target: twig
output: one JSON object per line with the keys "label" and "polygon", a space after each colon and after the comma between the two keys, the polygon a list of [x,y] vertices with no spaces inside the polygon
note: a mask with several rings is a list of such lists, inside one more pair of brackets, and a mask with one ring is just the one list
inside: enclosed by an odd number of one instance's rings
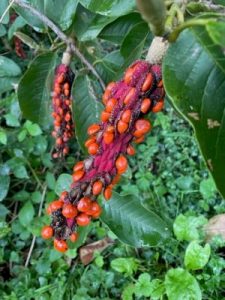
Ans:
{"label": "twig", "polygon": [[[29,264],[30,260],[35,244],[36,240],[36,236],[33,235],[33,237],[30,247],[27,257],[25,264],[25,266],[26,268]],[[44,201],[47,188],[47,185],[45,185],[43,189],[41,201],[39,206],[38,217],[42,216],[41,215],[43,205]]]}
{"label": "twig", "polygon": [[[195,26],[204,26],[208,24],[209,20],[210,19],[192,19],[190,20],[185,22],[176,27],[169,35],[168,38],[168,40],[170,43],[175,42],[181,32],[186,29]],[[215,18],[211,18],[210,21],[215,22],[218,20]]]}
{"label": "twig", "polygon": [[26,9],[30,11],[31,14],[37,17],[47,26],[53,31],[54,31],[57,36],[63,41],[64,41],[66,45],[70,47],[71,51],[82,61],[93,74],[99,81],[99,82],[104,90],[105,89],[105,85],[103,81],[100,76],[95,69],[90,63],[83,55],[75,45],[72,39],[68,38],[51,20],[33,7],[27,3],[26,3],[21,0],[13,0],[10,4],[13,2],[17,5]]}

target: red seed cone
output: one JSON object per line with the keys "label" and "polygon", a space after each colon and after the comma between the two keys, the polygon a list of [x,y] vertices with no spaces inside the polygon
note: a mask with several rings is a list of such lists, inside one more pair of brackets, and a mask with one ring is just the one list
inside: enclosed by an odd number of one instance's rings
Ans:
{"label": "red seed cone", "polygon": [[[15,51],[18,57],[23,58],[21,59],[25,59],[27,56],[23,48],[23,43],[18,37],[15,36],[14,35],[13,40],[15,47]],[[12,13],[14,14],[10,15],[10,22],[11,24],[15,22],[15,21],[18,16],[16,13]]]}
{"label": "red seed cone", "polygon": [[55,139],[55,151],[53,154],[53,158],[61,158],[69,153],[68,141],[70,140],[73,135],[73,131],[74,129],[72,120],[71,101],[71,87],[74,77],[74,75],[70,67],[64,64],[60,64],[55,71],[55,76],[53,90],[52,101],[53,111],[52,115],[54,119],[54,130],[52,131],[52,135]]}
{"label": "red seed cone", "polygon": [[74,167],[73,180],[69,193],[63,193],[64,206],[71,204],[77,209],[78,213],[74,218],[67,218],[62,215],[63,207],[57,210],[52,212],[52,226],[54,230],[54,235],[57,240],[67,240],[74,231],[76,232],[77,226],[87,226],[90,222],[91,218],[97,218],[101,213],[101,208],[96,201],[98,195],[102,192],[106,200],[110,200],[113,186],[119,181],[120,175],[126,171],[128,163],[126,157],[127,154],[134,155],[135,151],[131,144],[143,141],[145,136],[151,130],[151,125],[149,121],[143,117],[150,111],[159,111],[164,101],[164,90],[162,84],[161,66],[157,65],[152,65],[145,61],[136,61],[126,71],[123,79],[117,82],[113,82],[108,85],[103,95],[103,102],[105,105],[105,113],[103,112],[100,123],[91,125],[88,130],[90,136],[85,144],[88,149],[90,156],[82,162],[78,162]]}

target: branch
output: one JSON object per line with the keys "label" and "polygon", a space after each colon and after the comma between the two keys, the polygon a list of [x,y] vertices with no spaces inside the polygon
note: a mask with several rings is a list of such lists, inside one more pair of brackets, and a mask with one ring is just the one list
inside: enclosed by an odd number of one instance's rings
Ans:
{"label": "branch", "polygon": [[26,3],[21,0],[13,0],[12,2],[17,5],[30,11],[30,13],[38,18],[47,26],[52,29],[53,32],[70,48],[72,53],[74,53],[93,74],[99,81],[103,89],[105,89],[105,85],[103,81],[95,69],[90,63],[83,55],[75,45],[72,39],[68,38],[53,22],[39,11],[30,5]]}
{"label": "branch", "polygon": [[169,46],[169,42],[165,39],[161,37],[154,37],[149,48],[148,53],[146,57],[146,60],[152,64],[162,64],[162,61],[166,53]]}
{"label": "branch", "polygon": [[148,24],[150,28],[154,35],[158,36],[162,36],[164,33],[165,29],[166,9],[165,5],[164,0],[136,0],[136,4],[140,12],[142,17]]}

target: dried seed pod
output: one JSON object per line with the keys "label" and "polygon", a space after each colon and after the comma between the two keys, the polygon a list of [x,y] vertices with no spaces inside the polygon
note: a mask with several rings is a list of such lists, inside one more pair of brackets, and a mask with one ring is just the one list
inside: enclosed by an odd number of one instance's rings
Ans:
{"label": "dried seed pod", "polygon": [[[88,129],[89,139],[84,143],[90,156],[82,162],[78,162],[74,167],[73,181],[70,191],[59,198],[64,201],[62,206],[52,212],[52,216],[53,220],[51,225],[56,239],[65,241],[76,232],[78,226],[87,226],[90,222],[92,218],[97,218],[101,213],[101,208],[96,201],[99,194],[102,193],[107,201],[111,198],[113,186],[119,181],[121,174],[125,172],[128,166],[126,155],[134,155],[135,153],[132,143],[139,143],[143,141],[146,135],[151,129],[151,123],[143,117],[148,111],[157,112],[163,103],[164,91],[162,84],[161,67],[157,65],[152,65],[145,61],[137,61],[131,66],[127,70],[123,79],[117,82],[113,82],[108,85],[103,96],[103,102],[105,105],[105,109],[102,113],[100,123],[91,125]],[[76,208],[77,215],[64,213],[64,209],[68,204]],[[64,78],[59,77],[58,84],[64,83]],[[55,119],[60,123],[62,119]]]}
{"label": "dried seed pod", "polygon": [[[25,59],[27,56],[23,48],[23,43],[19,37],[15,36],[14,35],[13,40],[15,47],[15,51],[18,57],[22,58],[20,59]],[[14,23],[18,16],[16,13],[12,13],[14,14],[10,15],[10,24],[13,24]]]}
{"label": "dried seed pod", "polygon": [[53,158],[61,158],[69,153],[68,143],[73,134],[74,126],[73,128],[71,105],[71,100],[70,96],[72,83],[74,78],[74,75],[70,67],[64,64],[60,64],[55,70],[55,76],[54,80],[52,101],[53,111],[52,115],[54,119],[54,129],[51,135],[56,139],[55,152],[53,152]]}

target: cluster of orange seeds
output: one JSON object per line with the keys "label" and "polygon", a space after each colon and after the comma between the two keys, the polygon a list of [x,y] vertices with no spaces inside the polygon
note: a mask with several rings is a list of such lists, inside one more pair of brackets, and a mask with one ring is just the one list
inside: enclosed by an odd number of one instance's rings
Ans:
{"label": "cluster of orange seeds", "polygon": [[97,202],[97,196],[103,193],[105,200],[109,200],[112,195],[112,190],[114,186],[120,179],[121,175],[127,170],[128,164],[126,155],[135,155],[135,150],[132,143],[140,143],[144,140],[145,136],[152,128],[150,121],[145,119],[145,115],[151,111],[156,113],[163,108],[164,100],[164,91],[162,83],[161,67],[158,65],[152,65],[145,61],[137,61],[126,70],[123,80],[116,82],[111,82],[106,88],[102,98],[105,108],[101,115],[101,122],[90,126],[87,132],[89,136],[85,144],[89,153],[89,157],[83,161],[77,162],[73,169],[73,181],[70,191],[62,193],[59,200],[52,202],[47,209],[52,218],[51,226],[45,227],[42,232],[43,238],[51,238],[54,234],[54,247],[59,251],[64,252],[68,248],[66,240],[70,237],[74,242],[77,238],[77,227],[89,225],[91,218],[98,218],[101,213],[101,208]]}
{"label": "cluster of orange seeds", "polygon": [[72,112],[71,107],[72,103],[71,98],[71,86],[73,81],[74,75],[70,68],[64,64],[60,64],[56,69],[55,74],[54,84],[52,97],[52,101],[53,109],[52,116],[54,119],[54,130],[52,131],[52,135],[55,139],[55,151],[53,154],[53,158],[60,158],[68,154],[69,152],[68,142],[73,135],[74,128],[72,118]]}

